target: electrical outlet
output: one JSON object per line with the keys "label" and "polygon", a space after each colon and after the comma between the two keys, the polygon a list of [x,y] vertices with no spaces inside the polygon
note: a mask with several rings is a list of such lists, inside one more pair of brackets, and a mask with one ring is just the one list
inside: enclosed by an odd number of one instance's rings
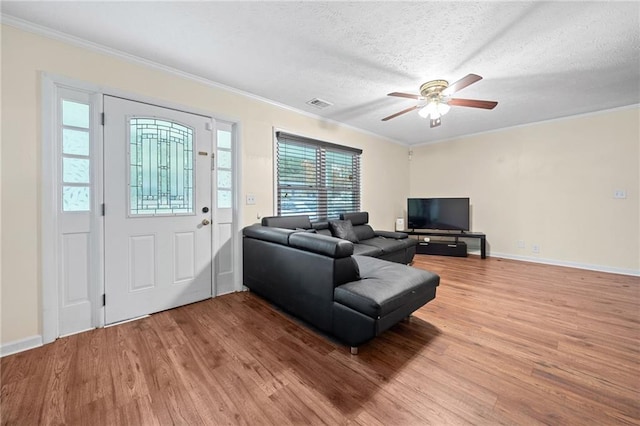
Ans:
{"label": "electrical outlet", "polygon": [[526,245],[524,240],[518,240],[517,243],[517,247],[522,249],[526,248]]}
{"label": "electrical outlet", "polygon": [[255,195],[251,194],[247,194],[246,197],[246,204],[249,205],[255,205],[256,201],[256,199]]}
{"label": "electrical outlet", "polygon": [[537,244],[532,244],[532,253],[537,254],[541,253],[540,252],[540,246]]}
{"label": "electrical outlet", "polygon": [[620,189],[618,189],[614,191],[614,198],[617,199],[626,199],[626,190]]}

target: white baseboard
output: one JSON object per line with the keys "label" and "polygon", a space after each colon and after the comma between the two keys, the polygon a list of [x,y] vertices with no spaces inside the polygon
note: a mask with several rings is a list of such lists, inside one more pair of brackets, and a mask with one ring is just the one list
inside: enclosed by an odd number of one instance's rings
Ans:
{"label": "white baseboard", "polygon": [[488,256],[493,257],[537,263],[574,268],[610,273],[634,276],[640,276],[640,270],[612,267],[600,265],[585,264],[577,262],[563,261],[558,260],[534,257],[514,255],[511,254],[491,252]]}
{"label": "white baseboard", "polygon": [[2,357],[24,351],[38,347],[43,346],[43,339],[41,335],[34,336],[6,343],[0,345],[0,357]]}

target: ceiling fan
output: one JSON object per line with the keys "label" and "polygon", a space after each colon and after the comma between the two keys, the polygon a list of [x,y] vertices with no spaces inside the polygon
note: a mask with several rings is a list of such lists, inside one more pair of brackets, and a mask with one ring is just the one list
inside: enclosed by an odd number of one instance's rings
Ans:
{"label": "ceiling fan", "polygon": [[446,114],[449,110],[451,106],[460,106],[487,109],[494,109],[498,102],[493,101],[453,98],[450,96],[458,91],[482,79],[481,75],[469,74],[451,85],[445,80],[435,80],[424,83],[420,88],[420,95],[395,92],[389,93],[388,96],[402,97],[419,100],[418,104],[386,117],[381,120],[386,121],[401,115],[417,109],[420,116],[424,118],[430,117],[430,128],[436,127],[441,124],[441,116]]}

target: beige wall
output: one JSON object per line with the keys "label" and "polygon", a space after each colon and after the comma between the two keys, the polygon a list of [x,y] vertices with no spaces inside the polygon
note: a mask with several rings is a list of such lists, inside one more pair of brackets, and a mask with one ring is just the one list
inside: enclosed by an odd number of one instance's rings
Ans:
{"label": "beige wall", "polygon": [[[486,233],[491,252],[495,254],[612,270],[637,274],[640,270],[640,215],[639,211],[640,159],[640,109],[631,108],[513,128],[414,148],[410,168],[410,194],[414,197],[449,196],[469,196],[472,204],[472,230]],[[616,189],[627,190],[627,199],[613,199]],[[532,253],[532,244],[540,245],[540,254]],[[525,241],[526,248],[518,248],[518,240]]]}
{"label": "beige wall", "polygon": [[372,222],[378,228],[392,229],[395,217],[402,213],[408,192],[407,148],[351,129],[322,121],[227,91],[155,69],[49,39],[4,25],[2,29],[2,86],[1,241],[2,245],[1,318],[1,343],[7,343],[41,334],[40,319],[41,290],[40,285],[40,199],[41,129],[40,75],[42,71],[80,80],[210,112],[215,116],[234,117],[241,127],[242,194],[253,193],[257,200],[255,206],[243,206],[243,224],[255,223],[257,215],[273,214],[273,149],[272,132],[274,127],[320,139],[363,149],[363,208],[371,212]]}

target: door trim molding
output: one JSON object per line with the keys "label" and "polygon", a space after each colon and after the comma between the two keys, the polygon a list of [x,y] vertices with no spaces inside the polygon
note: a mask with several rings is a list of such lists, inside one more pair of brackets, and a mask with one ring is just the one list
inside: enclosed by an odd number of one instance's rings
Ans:
{"label": "door trim molding", "polygon": [[232,132],[234,147],[234,156],[235,162],[232,176],[234,184],[233,218],[235,227],[232,231],[232,236],[234,239],[234,267],[236,270],[234,287],[235,291],[243,291],[243,274],[242,227],[240,224],[243,217],[243,200],[241,188],[243,188],[242,173],[242,146],[241,142],[242,138],[242,127],[239,121],[230,121],[232,123]]}
{"label": "door trim molding", "polygon": [[[58,87],[64,87],[74,90],[85,91],[98,98],[97,106],[99,114],[103,112],[102,100],[104,95],[114,96],[198,115],[230,123],[235,131],[234,140],[236,144],[234,148],[237,166],[233,171],[233,178],[237,185],[233,188],[235,203],[233,238],[235,238],[234,263],[237,267],[235,290],[242,291],[242,276],[241,233],[240,220],[242,216],[241,190],[242,186],[241,159],[241,124],[238,118],[210,112],[199,108],[146,96],[115,88],[107,87],[47,72],[40,72],[41,115],[41,177],[39,182],[41,190],[40,228],[40,268],[41,314],[40,320],[43,344],[52,342],[59,337],[59,286],[57,270],[59,258],[57,247],[58,232],[56,199],[57,195],[58,173],[56,136],[57,124],[54,119],[57,113],[56,97]],[[104,290],[104,235],[103,219],[101,215],[96,214],[94,224],[98,223],[97,236],[92,243],[98,258],[92,260],[96,273],[93,278],[91,292],[95,297],[93,315],[94,327],[104,327],[104,309],[100,300]],[[103,201],[102,189],[104,181],[103,170],[103,156],[102,125],[95,127],[99,138],[98,157],[95,162],[94,187],[99,189],[96,199],[95,212]]]}
{"label": "door trim molding", "polygon": [[56,154],[54,144],[50,142],[55,138],[55,124],[53,119],[56,115],[55,96],[57,79],[44,73],[41,77],[42,121],[41,125],[42,131],[41,150],[42,148],[41,179],[40,183],[42,196],[41,205],[41,265],[40,269],[41,277],[42,306],[41,325],[43,343],[53,342],[58,335],[58,311],[57,300],[58,296],[57,267],[58,262],[57,249],[57,237],[58,233],[56,215],[57,208],[55,201],[56,197],[54,185],[57,181],[56,176]]}

